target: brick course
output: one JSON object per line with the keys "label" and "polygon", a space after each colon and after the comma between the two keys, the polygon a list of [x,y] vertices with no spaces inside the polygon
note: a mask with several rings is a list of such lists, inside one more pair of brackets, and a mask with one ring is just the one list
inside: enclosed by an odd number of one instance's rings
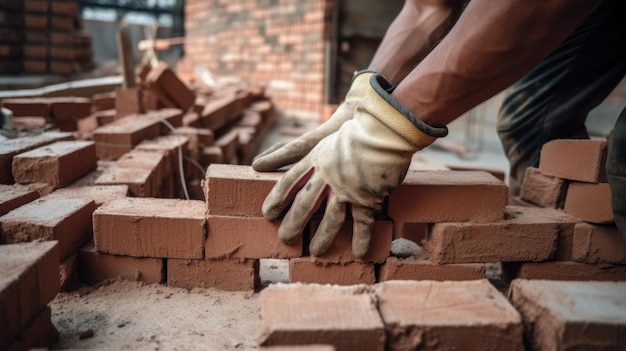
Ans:
{"label": "brick course", "polygon": [[425,260],[409,258],[403,259],[399,259],[395,257],[390,257],[380,266],[378,281],[399,280],[423,280],[446,281],[466,280],[485,279],[486,267],[484,263],[459,264],[438,264]]}
{"label": "brick course", "polygon": [[169,286],[191,289],[198,287],[203,288],[213,288],[232,291],[239,291],[254,290],[258,288],[260,284],[259,271],[259,261],[252,259],[232,259],[210,260],[201,260],[167,259],[167,282]]}

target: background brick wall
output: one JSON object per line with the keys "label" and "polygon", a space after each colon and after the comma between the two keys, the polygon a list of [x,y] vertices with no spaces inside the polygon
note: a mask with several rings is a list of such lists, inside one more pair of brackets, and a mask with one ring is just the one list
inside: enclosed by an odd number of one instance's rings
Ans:
{"label": "background brick wall", "polygon": [[279,108],[294,113],[302,113],[317,117],[322,111],[324,100],[324,63],[325,41],[330,35],[330,24],[334,1],[330,0],[248,0],[233,1],[219,0],[214,1],[196,0],[188,0],[185,7],[185,26],[187,41],[185,47],[184,65],[191,68],[199,66],[203,66],[213,74],[219,76],[236,76],[252,84],[261,84],[267,86],[267,93]]}

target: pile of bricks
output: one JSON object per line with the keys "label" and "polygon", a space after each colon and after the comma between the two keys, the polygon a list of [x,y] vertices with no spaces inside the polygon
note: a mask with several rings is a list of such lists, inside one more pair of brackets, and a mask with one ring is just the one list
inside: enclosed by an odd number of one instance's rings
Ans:
{"label": "pile of bricks", "polygon": [[521,189],[520,199],[525,206],[549,209],[557,209],[571,215],[574,219],[571,224],[562,224],[557,239],[557,248],[550,262],[522,263],[509,263],[504,265],[505,272],[515,277],[534,279],[607,280],[619,280],[624,276],[626,260],[626,246],[614,223],[611,205],[611,191],[606,179],[605,165],[607,154],[607,140],[555,140],[544,145],[541,152],[541,160],[538,168],[528,168]]}
{"label": "pile of bricks", "polygon": [[79,7],[75,0],[14,0],[0,2],[0,15],[2,19],[0,28],[0,74],[50,74],[67,75],[92,69],[94,65],[92,61],[91,39],[89,35],[80,31]]}
{"label": "pile of bricks", "polygon": [[74,131],[83,130],[85,126],[89,124],[87,118],[92,114],[92,104],[91,99],[78,97],[37,97],[33,98],[10,98],[2,100],[2,107],[6,108],[12,111],[12,123],[11,127],[15,129],[19,128],[32,131],[45,128],[49,129],[53,128],[62,131]]}

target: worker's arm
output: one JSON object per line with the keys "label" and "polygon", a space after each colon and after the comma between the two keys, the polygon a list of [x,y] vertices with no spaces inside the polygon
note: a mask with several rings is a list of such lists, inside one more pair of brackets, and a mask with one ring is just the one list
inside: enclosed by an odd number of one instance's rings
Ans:
{"label": "worker's arm", "polygon": [[397,87],[393,94],[395,98],[423,121],[434,126],[444,126],[465,112],[509,86],[529,71],[558,46],[600,4],[601,0],[509,0],[503,1],[473,0],[467,7],[454,27],[443,40]]}
{"label": "worker's arm", "polygon": [[419,61],[433,48],[435,44],[444,34],[461,8],[463,0],[407,0],[402,9],[387,31],[368,69],[359,73],[354,77],[350,88],[344,100],[328,121],[319,127],[291,141],[274,145],[256,157],[253,163],[254,169],[258,171],[273,171],[302,159],[323,138],[337,131],[343,123],[353,117],[355,107],[363,96],[366,89],[369,85],[368,80],[375,71],[397,83],[416,66]]}
{"label": "worker's arm", "polygon": [[430,52],[449,29],[461,13],[464,1],[460,0],[406,0],[400,12],[388,28],[370,64],[369,69],[381,74],[393,84],[396,85]]}
{"label": "worker's arm", "polygon": [[560,0],[510,0],[502,1],[474,0],[442,43],[403,80],[396,89],[380,75],[373,75],[363,98],[355,109],[354,118],[344,123],[338,131],[321,140],[310,152],[278,181],[264,202],[263,213],[267,219],[277,219],[286,212],[278,236],[285,241],[291,241],[301,234],[308,220],[322,203],[327,203],[323,219],[310,244],[310,252],[316,256],[328,250],[344,223],[346,210],[351,209],[353,220],[353,253],[360,258],[367,253],[373,228],[373,213],[382,202],[404,179],[413,154],[447,133],[445,125],[472,107],[505,88],[528,71],[546,56],[594,10],[600,1]]}

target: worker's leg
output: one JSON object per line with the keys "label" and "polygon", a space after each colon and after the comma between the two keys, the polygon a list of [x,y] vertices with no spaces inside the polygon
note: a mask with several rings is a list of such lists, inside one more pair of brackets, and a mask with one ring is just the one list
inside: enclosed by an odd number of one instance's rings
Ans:
{"label": "worker's leg", "polygon": [[517,196],[526,168],[530,166],[538,166],[540,151],[543,144],[551,140],[563,138],[588,138],[585,122],[589,111],[600,104],[626,74],[626,27],[623,22],[626,15],[626,2],[618,0],[607,0],[549,56],[528,74],[509,89],[499,113],[498,133],[510,163],[509,187],[512,196]]}
{"label": "worker's leg", "polygon": [[607,176],[608,181],[611,187],[612,203],[612,207],[616,224],[624,240],[626,240],[626,108],[624,108],[617,121],[613,130],[611,138],[609,142],[607,162],[606,164]]}

